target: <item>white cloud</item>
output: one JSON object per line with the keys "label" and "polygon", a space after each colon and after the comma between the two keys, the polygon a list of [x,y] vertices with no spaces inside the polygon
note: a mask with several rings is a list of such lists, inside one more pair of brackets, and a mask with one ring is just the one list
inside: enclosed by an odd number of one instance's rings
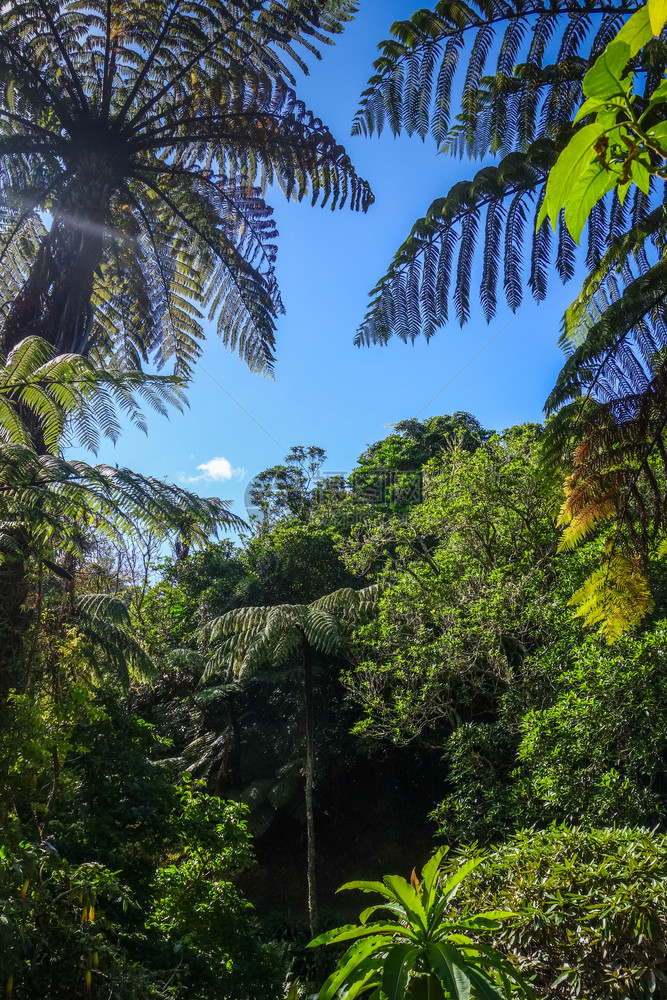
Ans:
{"label": "white cloud", "polygon": [[222,457],[215,457],[208,461],[197,466],[197,470],[201,474],[196,476],[188,476],[181,474],[179,478],[181,482],[187,483],[210,482],[225,482],[235,479],[242,481],[246,474],[246,470],[242,468],[234,468],[226,458]]}

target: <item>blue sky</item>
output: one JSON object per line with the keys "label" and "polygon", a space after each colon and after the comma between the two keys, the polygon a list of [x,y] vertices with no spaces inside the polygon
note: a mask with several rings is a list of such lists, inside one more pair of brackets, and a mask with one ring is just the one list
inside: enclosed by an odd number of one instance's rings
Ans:
{"label": "blue sky", "polygon": [[222,348],[213,331],[206,343],[201,365],[189,391],[190,409],[166,418],[151,414],[148,438],[130,427],[115,447],[106,446],[98,458],[183,483],[199,493],[233,499],[236,512],[244,514],[243,493],[254,474],[281,461],[292,444],[319,445],[328,451],[327,472],[348,472],[366,446],[386,435],[396,420],[469,410],[487,427],[500,429],[519,422],[541,420],[543,403],[563,360],[556,345],[562,312],[577,292],[575,281],[564,288],[554,279],[548,300],[538,307],[531,302],[516,316],[504,308],[488,326],[478,310],[462,330],[454,322],[438,332],[429,345],[421,341],[410,347],[396,340],[387,347],[354,348],[353,335],[366,310],[368,293],[416,218],[457,180],[470,176],[479,165],[435,155],[434,145],[416,139],[350,138],[350,127],[360,94],[369,77],[379,41],[388,36],[391,21],[411,15],[418,0],[361,0],[361,12],[298,87],[299,95],[346,146],[359,173],[370,181],[377,200],[366,215],[286,202],[278,191],[272,199],[280,232],[278,276],[287,312],[278,322],[275,380],[251,375],[240,360]]}

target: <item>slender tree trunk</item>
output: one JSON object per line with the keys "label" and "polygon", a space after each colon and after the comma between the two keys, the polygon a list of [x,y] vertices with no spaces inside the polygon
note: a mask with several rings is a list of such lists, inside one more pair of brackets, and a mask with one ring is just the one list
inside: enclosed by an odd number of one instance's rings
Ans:
{"label": "slender tree trunk", "polygon": [[27,336],[38,335],[50,343],[61,353],[86,354],[95,312],[91,303],[96,269],[100,266],[103,254],[104,230],[108,215],[110,199],[110,186],[99,163],[81,164],[61,202],[53,211],[53,219],[50,230],[43,239],[24,285],[11,307],[0,332],[0,347],[6,354]]}
{"label": "slender tree trunk", "polygon": [[313,698],[313,674],[312,663],[304,647],[302,658],[304,677],[304,703],[306,750],[305,775],[305,798],[307,833],[307,868],[308,910],[311,936],[316,937],[318,932],[318,921],[316,895],[316,853],[313,799],[314,769],[314,721]]}

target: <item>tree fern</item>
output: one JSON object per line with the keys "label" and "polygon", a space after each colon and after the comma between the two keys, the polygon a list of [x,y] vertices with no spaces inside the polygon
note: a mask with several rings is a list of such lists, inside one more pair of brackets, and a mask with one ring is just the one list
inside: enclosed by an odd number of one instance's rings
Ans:
{"label": "tree fern", "polygon": [[664,442],[667,425],[667,358],[664,350],[656,351],[647,363],[633,347],[614,346],[614,358],[587,370],[591,390],[594,378],[603,370],[597,392],[610,391],[606,402],[597,402],[590,394],[578,397],[561,409],[547,426],[544,444],[549,461],[559,461],[574,446],[574,472],[567,478],[560,522],[564,527],[561,548],[572,548],[593,533],[605,532],[606,542],[600,565],[572,600],[589,624],[600,624],[600,630],[611,640],[641,620],[653,607],[647,577],[648,558],[659,550],[660,538],[667,529],[667,449]]}
{"label": "tree fern", "polygon": [[[375,586],[357,591],[346,587],[306,605],[284,605],[235,609],[212,621],[201,633],[201,638],[216,650],[203,675],[203,682],[218,673],[226,677],[250,678],[262,667],[269,666],[275,669],[293,659],[301,669],[304,697],[305,762],[305,795],[308,853],[307,861],[308,905],[311,933],[316,934],[317,920],[315,878],[315,843],[313,801],[315,742],[313,708],[313,652],[329,655],[342,651],[349,627],[373,606],[377,595]],[[280,796],[280,787],[269,784],[255,791],[261,797]]]}
{"label": "tree fern", "polygon": [[583,618],[588,627],[597,627],[609,644],[617,640],[632,627],[636,627],[653,609],[654,605],[648,580],[638,560],[617,552],[591,574],[587,581],[571,598],[570,604],[574,606],[576,615]]}
{"label": "tree fern", "polygon": [[115,596],[104,594],[83,594],[75,597],[73,621],[78,629],[95,651],[94,663],[97,673],[103,674],[110,669],[114,673],[122,686],[128,688],[131,679],[148,680],[155,676],[157,667],[134,636],[132,622],[126,605]]}
{"label": "tree fern", "polygon": [[352,623],[360,616],[368,614],[374,606],[377,596],[377,588],[372,586],[358,590],[342,588],[307,605],[281,605],[265,607],[247,607],[233,610],[209,623],[201,632],[201,638],[215,650],[203,674],[204,682],[217,674],[225,675],[228,669],[233,676],[241,678],[249,676],[261,667],[268,665],[278,668],[284,664],[306,643],[319,653],[332,654],[345,642],[345,623]]}
{"label": "tree fern", "polygon": [[[287,198],[308,198],[314,203],[365,209],[373,197],[330,132],[295,96],[293,73],[343,26],[355,9],[354,0],[206,0],[205,4],[183,0],[98,0],[83,6],[75,0],[13,0],[0,9],[0,341],[6,352],[27,335],[41,335],[60,352],[116,357],[125,368],[151,359],[187,375],[199,355],[204,321],[214,321],[224,342],[259,372],[271,369],[276,318],[283,309],[275,276],[276,228],[264,194],[269,184],[281,187]],[[47,212],[52,217],[48,232],[41,221]]]}

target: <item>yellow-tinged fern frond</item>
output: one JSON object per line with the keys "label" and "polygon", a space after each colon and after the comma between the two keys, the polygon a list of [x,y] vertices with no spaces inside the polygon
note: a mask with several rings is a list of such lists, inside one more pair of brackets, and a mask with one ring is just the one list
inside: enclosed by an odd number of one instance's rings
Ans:
{"label": "yellow-tinged fern frond", "polygon": [[595,504],[588,505],[576,515],[571,508],[571,496],[564,503],[557,522],[559,526],[564,526],[564,530],[559,543],[558,551],[567,551],[573,549],[599,526],[601,522],[608,520],[617,513],[617,504],[613,497],[600,498]]}
{"label": "yellow-tinged fern frond", "polygon": [[611,555],[589,577],[584,584],[572,597],[569,603],[576,608],[575,615],[582,618],[587,627],[598,627],[598,631],[606,638],[608,644],[615,642],[628,630],[638,625],[653,610],[654,604],[648,581],[637,558],[612,551]]}

